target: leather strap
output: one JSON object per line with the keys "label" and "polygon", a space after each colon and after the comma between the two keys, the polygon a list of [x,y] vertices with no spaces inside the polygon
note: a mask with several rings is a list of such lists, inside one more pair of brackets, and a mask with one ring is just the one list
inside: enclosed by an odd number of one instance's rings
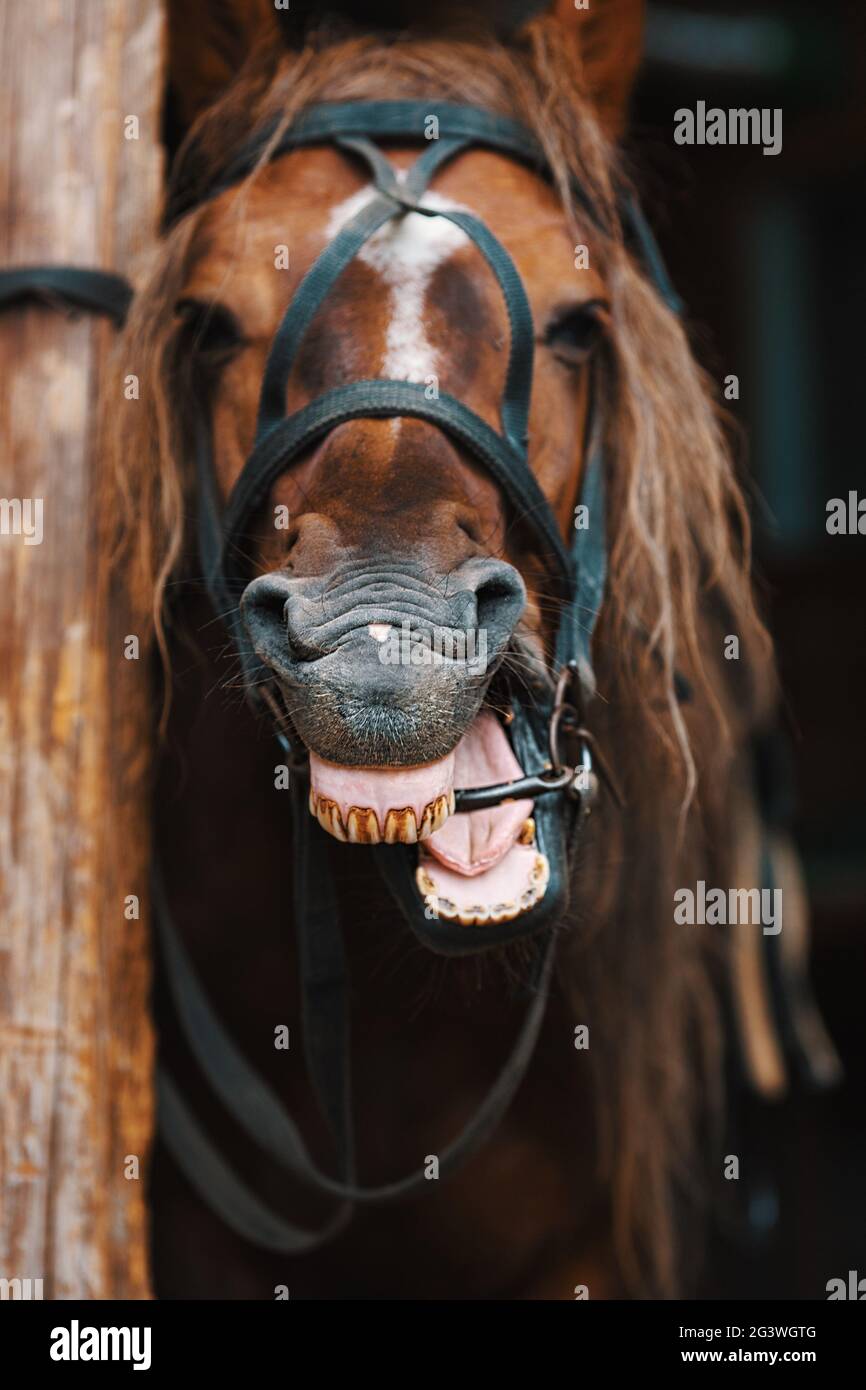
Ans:
{"label": "leather strap", "polygon": [[[437,140],[454,139],[503,152],[543,172],[546,167],[543,152],[532,132],[519,121],[480,109],[432,99],[360,102],[322,102],[300,113],[288,128],[280,133],[281,119],[270,122],[248,142],[208,186],[177,187],[169,200],[164,224],[167,228],[193,207],[220,195],[248,176],[263,159],[269,162],[297,148],[319,143],[330,143],[341,137],[375,136],[378,140],[433,143]],[[592,211],[587,200],[583,198],[588,212]]]}
{"label": "leather strap", "polygon": [[[251,515],[264,504],[273,484],[300,452],[339,424],[351,419],[402,416],[422,418],[434,422],[466,446],[485,465],[517,510],[541,539],[542,551],[558,572],[563,587],[571,583],[572,565],[542,490],[521,456],[476,413],[443,391],[437,399],[428,399],[425,387],[418,383],[372,379],[333,388],[273,427],[255,447],[231,495],[222,521],[222,536],[219,542],[220,563],[233,593],[246,582],[241,540]],[[207,553],[217,553],[214,545]]]}
{"label": "leather strap", "polygon": [[[320,103],[300,113],[285,131],[274,121],[242,149],[203,196],[215,196],[249,174],[258,164],[310,143],[329,142],[367,163],[378,193],[327,246],[305,276],[284,315],[270,349],[261,390],[254,447],[226,508],[221,535],[217,535],[217,507],[209,502],[200,521],[203,571],[217,611],[227,614],[253,690],[261,673],[236,610],[247,577],[242,564],[244,532],[277,478],[306,447],[349,419],[398,415],[426,419],[449,433],[488,469],[522,519],[533,531],[541,553],[557,575],[564,603],[556,642],[556,673],[571,661],[577,662],[584,705],[595,695],[590,645],[604,593],[607,567],[603,432],[593,393],[587,469],[580,501],[590,510],[590,526],[574,533],[569,553],[563,545],[555,517],[527,463],[527,434],[534,346],[532,317],[522,282],[505,248],[480,220],[461,211],[426,208],[420,202],[431,178],[443,164],[470,146],[494,148],[545,172],[544,155],[534,134],[517,121],[479,109],[431,100]],[[328,391],[286,419],[284,415],[287,382],[305,331],[340,274],[374,234],[389,221],[408,212],[444,217],[460,227],[484,254],[501,287],[511,326],[509,363],[501,407],[501,435],[461,402],[443,392],[435,399],[417,383],[380,380],[356,382]],[[681,307],[648,226],[633,195],[625,191],[620,200],[623,219],[661,296],[675,311]],[[404,176],[399,175],[376,142],[395,141],[424,142],[425,148]],[[202,494],[212,491],[206,444],[198,450]],[[574,191],[597,226],[601,222],[582,189]]]}
{"label": "leather strap", "polygon": [[559,672],[571,662],[576,662],[583,710],[591,703],[597,693],[591,651],[592,641],[603,601],[607,575],[607,525],[605,492],[603,428],[598,403],[598,391],[592,390],[586,431],[585,468],[579,505],[586,508],[588,525],[575,530],[570,557],[572,568],[572,598],[563,606],[556,641],[556,667]]}
{"label": "leather strap", "polygon": [[260,1247],[285,1254],[305,1254],[320,1248],[346,1228],[352,1208],[345,1204],[318,1230],[311,1231],[288,1222],[271,1211],[238,1178],[207,1137],[167,1073],[161,1069],[157,1075],[158,1131],[179,1169],[202,1200],[236,1234]]}
{"label": "leather strap", "polygon": [[62,307],[107,315],[119,326],[124,323],[133,295],[133,289],[125,278],[114,273],[81,267],[45,265],[15,267],[0,271],[0,307],[9,307],[29,301],[42,301],[51,307]]}
{"label": "leather strap", "polygon": [[[210,1006],[182,943],[172,926],[159,877],[154,881],[154,916],[166,961],[166,971],[181,1027],[205,1078],[240,1127],[284,1169],[305,1186],[348,1204],[386,1204],[419,1194],[429,1181],[421,1167],[403,1178],[368,1189],[354,1182],[349,1135],[350,1062],[344,1007],[346,994],[342,942],[335,946],[333,932],[340,933],[333,901],[309,893],[309,881],[298,882],[297,924],[303,976],[305,1053],[312,1079],[335,1140],[342,1180],[327,1175],[312,1159],[297,1129],[275,1094],[243,1058]],[[169,1078],[159,1071],[160,1130],[175,1159],[201,1197],[229,1225],[249,1240],[289,1252],[315,1248],[341,1230],[348,1216],[343,1208],[318,1232],[303,1231],[284,1222],[253,1197],[217,1153]],[[470,1121],[439,1155],[439,1178],[444,1178],[467,1160],[494,1131],[511,1103],[527,1071],[541,1028],[549,996],[557,937],[552,931],[535,964],[528,986],[533,995],[509,1058]],[[330,881],[324,832],[308,817],[313,840],[320,838],[322,855],[306,853],[299,861],[319,875],[317,882]],[[326,905],[332,911],[328,921],[321,916]]]}
{"label": "leather strap", "polygon": [[462,147],[458,142],[447,142],[426,153],[437,158],[421,157],[409,172],[404,186],[398,182],[395,170],[368,141],[340,141],[342,145],[364,155],[371,167],[380,196],[364,206],[327,246],[305,276],[285,314],[272,343],[264,374],[257,421],[256,444],[284,418],[286,388],[292,365],[306,329],[340,274],[374,233],[395,216],[410,210],[429,217],[441,217],[460,227],[477,245],[498,279],[510,321],[511,343],[501,414],[504,434],[515,450],[526,450],[529,403],[531,395],[534,334],[531,312],[522,282],[507,251],[479,219],[468,213],[421,206],[419,199],[431,173]]}

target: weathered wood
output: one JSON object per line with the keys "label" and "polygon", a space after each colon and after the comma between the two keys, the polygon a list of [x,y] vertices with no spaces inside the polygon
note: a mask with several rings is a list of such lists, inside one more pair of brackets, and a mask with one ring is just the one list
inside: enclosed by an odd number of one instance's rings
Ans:
{"label": "weathered wood", "polygon": [[[0,1262],[0,1278],[42,1279],[45,1298],[136,1298],[148,1296],[144,1187],[152,1121],[146,922],[124,917],[125,896],[146,897],[148,748],[151,713],[145,662],[126,661],[117,635],[134,630],[120,582],[100,597],[94,489],[100,466],[96,400],[114,330],[104,321],[30,306],[0,315],[0,493],[6,499],[43,499],[42,544],[26,544],[23,535],[0,534]],[[133,277],[137,259],[152,239],[162,172],[159,132],[164,23],[161,0],[48,0],[39,6],[2,0],[0,78],[0,265],[55,262],[115,269]],[[139,1179],[126,1177],[126,1155],[140,1159]]]}

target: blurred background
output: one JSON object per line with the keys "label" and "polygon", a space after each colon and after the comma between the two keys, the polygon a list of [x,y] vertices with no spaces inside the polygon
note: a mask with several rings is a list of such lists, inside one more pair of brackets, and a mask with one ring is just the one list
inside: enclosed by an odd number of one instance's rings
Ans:
{"label": "blurred background", "polygon": [[[797,1094],[777,1105],[750,1103],[741,1116],[741,1151],[756,1156],[747,1191],[752,1205],[751,1233],[717,1232],[699,1293],[709,1298],[826,1298],[826,1281],[854,1269],[866,1277],[866,930],[866,603],[866,536],[826,534],[828,499],[866,491],[863,427],[866,301],[866,9],[861,0],[713,2],[668,0],[649,4],[645,66],[634,104],[629,151],[645,204],[679,293],[698,358],[718,382],[736,373],[741,396],[726,407],[745,430],[744,457],[755,486],[757,579],[777,646],[796,773],[795,835],[806,873],[813,910],[813,979],[818,1001],[846,1068],[845,1084],[828,1095]],[[784,148],[774,157],[753,146],[676,146],[673,113],[700,100],[718,107],[781,107]]]}

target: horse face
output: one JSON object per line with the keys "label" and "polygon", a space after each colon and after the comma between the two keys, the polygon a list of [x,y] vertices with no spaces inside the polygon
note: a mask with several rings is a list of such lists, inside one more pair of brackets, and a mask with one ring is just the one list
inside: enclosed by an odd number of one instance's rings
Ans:
{"label": "horse face", "polygon": [[[312,753],[314,791],[340,810],[340,831],[353,804],[376,811],[373,838],[384,835],[391,803],[412,808],[418,835],[446,816],[449,785],[497,781],[518,774],[512,753],[480,708],[489,682],[509,644],[519,643],[527,656],[543,657],[552,610],[541,598],[551,581],[493,481],[474,459],[431,423],[400,418],[344,422],[291,466],[276,484],[249,553],[260,573],[245,591],[241,610],[255,647],[283,688],[295,727]],[[497,430],[510,339],[507,312],[494,276],[474,244],[446,220],[410,213],[379,231],[337,281],[305,336],[289,382],[285,411],[293,412],[330,387],[369,377],[404,378],[457,396]],[[314,258],[374,192],[353,163],[329,149],[294,152],[265,169],[251,188],[219,198],[205,214],[198,256],[184,298],[225,306],[217,315],[222,361],[214,392],[214,450],[220,488],[226,498],[249,452],[267,349],[287,304]],[[433,206],[459,206],[480,216],[510,252],[529,295],[536,335],[535,374],[530,423],[530,463],[567,534],[579,486],[587,391],[586,359],[604,326],[605,290],[595,269],[576,270],[573,240],[554,192],[530,171],[496,154],[473,150],[444,168],[427,197]],[[393,157],[404,168],[418,155],[415,149]],[[405,825],[393,823],[389,838],[406,838]],[[371,770],[360,791],[356,769]],[[369,838],[365,824],[350,838]]]}

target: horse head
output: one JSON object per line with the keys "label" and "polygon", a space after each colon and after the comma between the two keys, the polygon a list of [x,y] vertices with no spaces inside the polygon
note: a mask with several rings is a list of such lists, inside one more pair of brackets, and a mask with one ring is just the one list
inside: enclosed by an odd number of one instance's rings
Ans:
{"label": "horse head", "polygon": [[[533,121],[539,140],[537,165],[484,143],[471,143],[441,163],[418,197],[408,191],[419,145],[387,140],[388,174],[406,205],[359,244],[308,315],[276,394],[279,414],[297,418],[328,392],[373,380],[412,383],[430,400],[455,399],[491,432],[502,432],[516,355],[522,355],[529,412],[516,443],[538,488],[538,499],[509,496],[472,446],[434,419],[375,410],[340,419],[285,461],[231,546],[244,552],[245,586],[238,598],[241,622],[259,663],[254,681],[276,690],[293,736],[310,755],[311,807],[328,833],[349,842],[424,842],[424,896],[461,920],[514,919],[543,895],[548,864],[534,849],[531,796],[455,814],[455,791],[516,782],[525,774],[506,731],[514,683],[550,684],[562,586],[534,514],[546,500],[564,548],[573,534],[586,452],[593,380],[597,414],[611,355],[611,277],[618,253],[613,188],[603,161],[603,125],[594,126],[579,186],[565,157],[562,131],[538,129],[537,92],[508,90],[518,67],[454,78],[455,41],[421,37],[389,52],[389,92],[397,98],[432,101],[423,137],[438,140],[435,92],[505,120]],[[177,352],[196,398],[207,401],[211,462],[223,514],[228,512],[254,442],[262,436],[263,390],[289,306],[311,292],[340,236],[381,201],[381,186],[349,141],[325,139],[261,158],[251,180],[212,190],[194,211],[175,303],[179,324]],[[374,96],[382,89],[367,40],[343,45],[340,63],[323,61],[315,82],[298,80],[298,59],[287,56],[273,75],[258,127],[276,117],[276,142],[294,113]],[[193,183],[216,135],[221,105],[203,116],[181,156],[175,188]],[[506,265],[492,263],[461,217],[493,233]],[[578,21],[572,9],[563,32],[575,43]],[[586,206],[578,213],[572,197],[576,186]]]}

